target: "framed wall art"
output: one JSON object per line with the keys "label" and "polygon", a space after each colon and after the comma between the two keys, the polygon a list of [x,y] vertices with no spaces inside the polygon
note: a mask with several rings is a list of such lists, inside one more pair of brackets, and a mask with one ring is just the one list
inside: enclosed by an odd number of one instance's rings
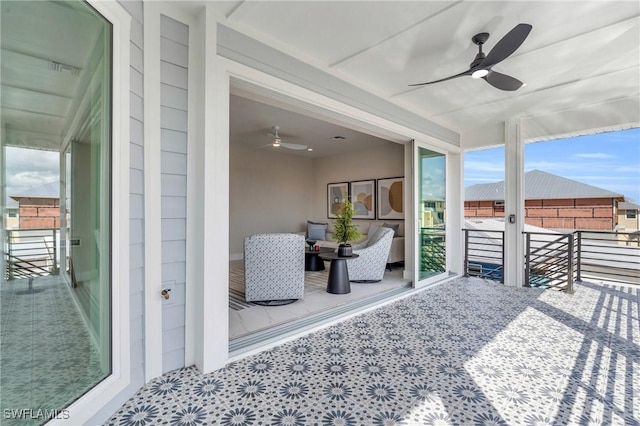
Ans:
{"label": "framed wall art", "polygon": [[393,178],[377,179],[377,218],[387,220],[397,220],[404,219],[403,196],[403,189],[404,177],[397,177]]}
{"label": "framed wall art", "polygon": [[353,217],[355,219],[375,219],[376,214],[375,205],[376,205],[375,198],[375,180],[354,181],[350,182],[350,197],[355,213]]}
{"label": "framed wall art", "polygon": [[327,184],[327,208],[328,218],[333,219],[337,217],[337,213],[341,210],[345,201],[348,200],[349,194],[349,182],[340,182],[338,183],[331,183]]}

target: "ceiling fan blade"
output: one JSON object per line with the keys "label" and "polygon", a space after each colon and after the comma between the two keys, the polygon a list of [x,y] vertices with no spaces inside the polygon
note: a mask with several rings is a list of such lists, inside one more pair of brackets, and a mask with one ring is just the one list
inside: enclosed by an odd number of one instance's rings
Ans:
{"label": "ceiling fan blade", "polygon": [[281,142],[281,144],[280,145],[285,148],[293,150],[306,150],[308,146],[300,144],[287,143]]}
{"label": "ceiling fan blade", "polygon": [[517,25],[502,38],[492,49],[487,55],[480,65],[481,68],[488,69],[494,65],[504,60],[518,49],[526,39],[532,28],[533,27],[529,24],[522,23]]}
{"label": "ceiling fan blade", "polygon": [[409,84],[409,86],[420,86],[437,83],[449,80],[463,76],[470,75],[472,74],[472,70],[470,69],[460,73],[452,76],[437,80],[423,83],[413,84]]}
{"label": "ceiling fan blade", "polygon": [[502,90],[509,91],[514,91],[518,89],[525,84],[513,77],[494,71],[490,71],[489,74],[482,78],[490,84],[495,87]]}

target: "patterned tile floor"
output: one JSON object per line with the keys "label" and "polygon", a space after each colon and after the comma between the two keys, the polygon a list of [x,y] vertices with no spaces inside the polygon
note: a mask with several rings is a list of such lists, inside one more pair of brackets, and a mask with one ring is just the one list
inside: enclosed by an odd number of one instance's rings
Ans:
{"label": "patterned tile floor", "polygon": [[0,408],[1,414],[0,425],[35,425],[43,423],[46,419],[30,415],[26,418],[14,418],[8,413],[14,410],[31,410],[35,413],[45,410],[61,410],[105,377],[106,373],[100,369],[99,357],[81,317],[76,308],[68,287],[61,276],[36,277],[33,281],[33,293],[28,292],[28,279],[3,282],[0,291]]}
{"label": "patterned tile floor", "polygon": [[120,425],[281,425],[536,425],[597,424],[640,425],[640,365],[639,288],[579,283],[574,295],[535,289],[517,289],[470,277],[441,285],[261,353],[240,360],[205,376],[193,368],[179,369],[149,383],[114,414],[107,424]]}

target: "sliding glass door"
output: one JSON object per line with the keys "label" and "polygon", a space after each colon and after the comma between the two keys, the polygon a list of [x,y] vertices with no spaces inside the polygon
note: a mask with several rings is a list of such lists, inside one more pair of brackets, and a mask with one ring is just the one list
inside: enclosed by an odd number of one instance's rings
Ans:
{"label": "sliding glass door", "polygon": [[2,236],[2,273],[0,277],[0,408],[8,424],[34,425],[44,423],[56,412],[66,419],[71,413],[62,410],[111,374],[111,219],[112,25],[85,1],[0,1],[2,52],[1,98],[2,134],[0,141]]}
{"label": "sliding glass door", "polygon": [[446,154],[439,152],[420,143],[415,143],[414,150],[414,161],[415,179],[414,184],[416,225],[414,281],[416,288],[439,280],[447,276],[446,229]]}

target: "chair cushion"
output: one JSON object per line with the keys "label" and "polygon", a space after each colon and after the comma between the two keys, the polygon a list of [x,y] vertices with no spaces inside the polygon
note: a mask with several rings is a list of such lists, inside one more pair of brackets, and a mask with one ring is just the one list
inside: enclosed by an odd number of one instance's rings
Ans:
{"label": "chair cushion", "polygon": [[327,240],[326,234],[328,227],[328,223],[319,223],[315,222],[307,221],[307,239],[314,240]]}
{"label": "chair cushion", "polygon": [[382,227],[385,227],[393,229],[394,233],[394,237],[396,237],[398,236],[399,224],[392,224],[384,223],[383,222]]}

